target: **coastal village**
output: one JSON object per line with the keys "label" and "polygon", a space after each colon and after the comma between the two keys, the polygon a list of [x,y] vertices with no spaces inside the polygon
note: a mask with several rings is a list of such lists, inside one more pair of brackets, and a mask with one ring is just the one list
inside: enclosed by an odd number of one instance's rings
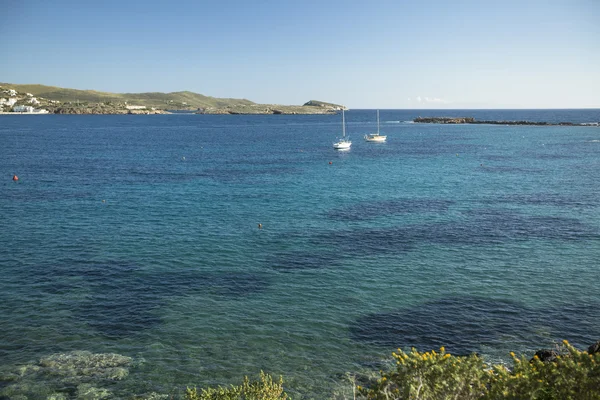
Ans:
{"label": "coastal village", "polygon": [[120,103],[109,102],[97,103],[83,102],[75,101],[63,102],[35,96],[31,93],[21,93],[14,89],[0,86],[0,114],[18,115],[23,114],[32,115],[55,114],[165,114],[169,112],[151,107],[136,105],[130,105],[126,102]]}
{"label": "coastal village", "polygon": [[41,98],[35,98],[32,93],[19,94],[15,89],[7,89],[0,86],[0,112],[5,113],[16,113],[39,114],[48,114],[49,110],[42,108],[35,108],[41,106],[42,101],[52,104],[57,104],[60,102]]}

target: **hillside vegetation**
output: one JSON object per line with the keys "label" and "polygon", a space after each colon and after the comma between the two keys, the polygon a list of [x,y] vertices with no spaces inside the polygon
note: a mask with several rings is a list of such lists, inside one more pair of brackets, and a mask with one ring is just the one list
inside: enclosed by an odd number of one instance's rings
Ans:
{"label": "hillside vegetation", "polygon": [[22,84],[0,83],[3,88],[15,89],[18,93],[29,93],[37,97],[60,102],[64,104],[77,104],[86,103],[90,105],[101,104],[124,104],[154,108],[161,110],[197,110],[202,113],[213,114],[312,114],[335,113],[344,106],[312,100],[302,106],[265,104],[258,104],[246,99],[216,98],[188,91],[165,93],[158,92],[138,93],[114,93],[91,90],[81,90],[34,84]]}

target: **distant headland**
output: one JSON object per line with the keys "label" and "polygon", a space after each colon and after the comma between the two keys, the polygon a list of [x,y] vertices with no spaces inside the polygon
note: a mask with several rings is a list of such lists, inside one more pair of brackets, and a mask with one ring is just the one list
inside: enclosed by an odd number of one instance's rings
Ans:
{"label": "distant headland", "polygon": [[146,114],[167,114],[173,111],[184,111],[202,114],[334,114],[346,108],[345,106],[315,100],[311,100],[302,105],[292,105],[260,104],[244,99],[216,98],[188,91],[165,93],[156,92],[142,93],[116,93],[71,89],[34,84],[20,84],[0,83],[0,113],[5,114]]}
{"label": "distant headland", "polygon": [[599,126],[598,122],[583,123],[561,122],[556,123],[531,121],[512,121],[490,120],[476,120],[471,117],[417,117],[412,122],[419,123],[448,124],[484,124],[507,125],[522,125],[545,126]]}

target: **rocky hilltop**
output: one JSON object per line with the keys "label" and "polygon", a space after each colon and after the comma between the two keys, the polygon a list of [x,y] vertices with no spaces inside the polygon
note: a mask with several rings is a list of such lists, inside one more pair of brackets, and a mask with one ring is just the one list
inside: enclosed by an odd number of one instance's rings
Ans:
{"label": "rocky hilltop", "polygon": [[246,99],[217,98],[187,91],[167,93],[154,92],[148,93],[116,93],[71,89],[41,85],[24,85],[0,83],[0,112],[10,112],[21,110],[23,105],[33,105],[37,108],[45,110],[49,113],[64,114],[163,114],[172,111],[181,111],[194,112],[202,114],[324,114],[335,113],[342,110],[344,106],[315,100],[311,100],[303,105],[292,105],[258,104]]}

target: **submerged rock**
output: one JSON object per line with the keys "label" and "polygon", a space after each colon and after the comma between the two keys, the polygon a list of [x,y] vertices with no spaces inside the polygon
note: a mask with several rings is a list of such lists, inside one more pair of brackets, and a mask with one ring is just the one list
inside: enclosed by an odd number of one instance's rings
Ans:
{"label": "submerged rock", "polygon": [[77,389],[77,400],[99,400],[112,397],[112,393],[108,389],[102,388],[96,388],[89,384],[80,384]]}
{"label": "submerged rock", "polygon": [[132,363],[132,358],[113,353],[104,353],[94,354],[88,351],[75,351],[67,353],[55,354],[41,359],[39,363],[41,367],[45,368],[46,373],[54,375],[60,375],[68,377],[91,377],[110,380],[123,380],[128,374],[128,369],[124,368]]}
{"label": "submerged rock", "polygon": [[166,400],[170,398],[171,397],[167,394],[161,394],[154,392],[153,392],[141,395],[137,395],[132,398],[135,400]]}
{"label": "submerged rock", "polygon": [[25,399],[38,398],[57,400],[64,400],[71,398],[86,400],[98,400],[113,397],[112,392],[99,386],[125,379],[129,374],[129,368],[133,362],[133,358],[111,353],[92,353],[88,351],[75,351],[71,352],[54,354],[41,358],[39,363],[15,367],[12,371],[7,371],[0,374],[0,399],[8,398],[13,399],[21,398]]}
{"label": "submerged rock", "polygon": [[65,394],[59,393],[53,393],[46,398],[46,400],[68,400],[68,398]]}

